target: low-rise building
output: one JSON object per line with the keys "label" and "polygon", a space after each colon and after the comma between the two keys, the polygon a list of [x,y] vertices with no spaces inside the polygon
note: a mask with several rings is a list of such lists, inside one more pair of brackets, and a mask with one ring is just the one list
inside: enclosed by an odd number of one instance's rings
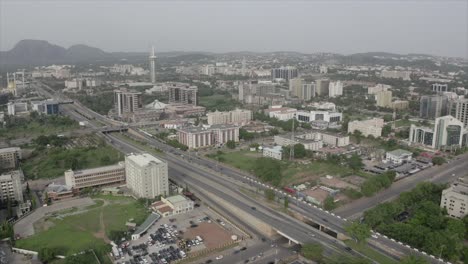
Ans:
{"label": "low-rise building", "polygon": [[225,144],[229,141],[239,142],[239,126],[233,125],[213,125],[209,127],[185,127],[177,129],[177,137],[179,142],[184,145],[191,149],[210,146],[220,146]]}
{"label": "low-rise building", "polygon": [[268,115],[271,118],[275,118],[282,121],[286,121],[292,119],[296,115],[297,109],[293,108],[284,107],[278,106],[279,107],[274,107],[264,110],[264,113]]}
{"label": "low-rise building", "polygon": [[267,157],[279,160],[283,159],[282,158],[282,146],[275,146],[271,148],[267,147],[264,147],[263,150],[263,157]]}
{"label": "low-rise building", "polygon": [[391,151],[386,153],[386,161],[389,162],[400,164],[404,162],[411,161],[412,157],[412,152],[401,149],[396,149],[398,150]]}
{"label": "low-rise building", "polygon": [[20,148],[16,147],[11,147],[9,148],[4,148],[0,149],[0,168],[3,169],[14,169],[18,167],[19,163],[19,161],[22,157],[22,152]]}
{"label": "low-rise building", "polygon": [[324,121],[330,123],[334,123],[341,122],[342,120],[342,113],[337,112],[325,111],[298,111],[296,115],[296,119],[301,122],[302,122]]}
{"label": "low-rise building", "polygon": [[53,201],[61,200],[69,198],[71,198],[76,195],[79,192],[70,186],[52,183],[47,186],[45,191],[50,199],[55,200]]}
{"label": "low-rise building", "polygon": [[23,201],[23,192],[21,182],[22,175],[22,171],[15,170],[17,171],[12,171],[0,175],[0,200],[3,202],[8,201],[6,200],[15,201],[22,203]]}
{"label": "low-rise building", "polygon": [[357,121],[350,121],[348,124],[348,133],[354,133],[354,131],[360,131],[363,135],[367,137],[367,136],[371,135],[374,137],[380,137],[382,133],[382,129],[384,125],[384,120],[380,118],[374,118],[367,120],[361,121],[355,120]]}
{"label": "low-rise building", "polygon": [[392,108],[396,110],[401,110],[408,109],[409,105],[409,101],[403,100],[396,100],[392,102]]}
{"label": "low-rise building", "polygon": [[8,116],[9,115],[14,115],[12,116],[19,115],[25,115],[29,114],[28,105],[28,103],[24,102],[9,102],[7,105]]}
{"label": "low-rise building", "polygon": [[164,217],[186,213],[192,211],[194,208],[194,202],[186,197],[182,195],[177,195],[165,198],[163,196],[160,201],[153,203],[151,207],[154,210],[162,216]]}
{"label": "low-rise building", "polygon": [[446,209],[449,216],[457,218],[462,218],[468,214],[468,177],[459,178],[456,182],[455,182],[448,188],[442,191],[440,207]]}
{"label": "low-rise building", "polygon": [[120,184],[125,184],[125,164],[122,162],[117,163],[119,164],[114,165],[95,168],[82,170],[69,170],[65,171],[65,184],[75,189],[80,189],[88,187],[97,187]]}
{"label": "low-rise building", "polygon": [[283,146],[293,145],[299,143],[304,145],[305,149],[316,151],[322,148],[325,144],[332,147],[343,147],[349,145],[349,136],[329,133],[324,133],[321,131],[313,131],[309,132],[294,135],[294,139],[291,138],[291,134],[282,135],[278,135],[274,136],[274,141],[276,145]]}
{"label": "low-rise building", "polygon": [[240,109],[235,109],[235,110],[227,112],[221,112],[217,111],[209,113],[207,113],[207,120],[209,125],[224,124],[231,124],[242,125],[246,124],[250,121],[252,120],[252,111],[248,110]]}

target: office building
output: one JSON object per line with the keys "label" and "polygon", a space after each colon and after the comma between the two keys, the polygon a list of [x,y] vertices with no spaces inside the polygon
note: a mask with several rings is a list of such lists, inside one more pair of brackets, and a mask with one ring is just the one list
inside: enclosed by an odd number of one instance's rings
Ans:
{"label": "office building", "polygon": [[152,48],[151,53],[149,57],[150,71],[150,79],[152,84],[155,84],[156,82],[156,58],[154,46],[152,46]]}
{"label": "office building", "polygon": [[142,97],[142,93],[140,92],[133,91],[129,91],[125,89],[121,89],[119,90],[115,90],[114,93],[114,103],[116,115],[119,117],[121,117],[127,114],[136,112],[136,111],[141,109],[143,108]]}
{"label": "office building", "polygon": [[267,109],[263,110],[265,111],[263,112],[271,118],[275,118],[282,121],[286,121],[292,119],[296,115],[297,109],[293,108],[284,107],[278,106],[274,106],[274,107]]}
{"label": "office building", "polygon": [[440,207],[446,209],[449,216],[456,218],[462,218],[468,214],[467,206],[468,204],[468,176],[463,177],[458,179],[448,188],[442,191]]}
{"label": "office building", "polygon": [[386,91],[392,87],[389,85],[382,84],[378,84],[375,86],[370,87],[366,88],[368,89],[368,94],[376,94],[377,92]]}
{"label": "office building", "polygon": [[298,77],[298,72],[297,68],[290,66],[286,66],[288,67],[273,68],[271,71],[271,75],[273,80],[279,79],[283,79],[288,82],[291,79]]}
{"label": "office building", "polygon": [[168,168],[167,163],[149,154],[146,153],[142,154],[130,154],[125,157],[125,166],[126,182],[127,186],[137,198],[144,198],[153,199],[158,196],[163,195],[168,195],[169,193]]}
{"label": "office building", "polygon": [[449,100],[448,97],[441,95],[435,95],[433,96],[421,96],[420,100],[420,104],[419,117],[427,119],[433,119],[450,114]]}
{"label": "office building", "polygon": [[356,121],[350,121],[348,124],[348,133],[354,133],[354,131],[359,131],[363,134],[362,135],[367,137],[367,136],[371,135],[376,138],[381,136],[383,125],[384,127],[384,120],[380,118],[375,118],[371,119],[362,121],[354,120]]}
{"label": "office building", "polygon": [[381,77],[384,78],[402,79],[407,81],[411,80],[411,72],[407,71],[400,71],[392,70],[394,71],[388,70],[382,70],[381,73]]}
{"label": "office building", "polygon": [[193,149],[211,146],[221,146],[227,143],[227,141],[239,142],[239,126],[236,125],[220,124],[218,125],[213,125],[209,127],[184,127],[177,130],[177,135],[178,141],[182,144],[186,146],[190,149]]}
{"label": "office building", "polygon": [[186,213],[192,211],[194,208],[194,202],[186,197],[181,195],[176,195],[166,198],[162,197],[161,200],[156,202],[151,205],[151,208],[158,213],[163,217],[166,217]]}
{"label": "office building", "polygon": [[445,84],[435,83],[431,85],[432,91],[435,92],[439,93],[448,92],[448,84]]}
{"label": "office building", "polygon": [[300,110],[302,111],[297,111],[296,118],[298,121],[303,122],[324,121],[330,123],[334,123],[341,122],[342,120],[342,113],[330,111],[306,111]]}
{"label": "office building", "polygon": [[17,171],[12,171],[0,175],[0,200],[5,203],[7,200],[20,202],[21,204],[23,201],[23,194],[21,182],[21,178],[24,177],[21,171],[15,170]]}
{"label": "office building", "polygon": [[462,122],[450,115],[436,118],[433,128],[417,126],[413,124],[411,125],[410,130],[409,140],[410,144],[415,144],[425,146],[429,148],[436,149],[450,149],[454,147],[457,148],[466,145],[466,138],[467,132],[464,128]]}
{"label": "office building", "polygon": [[59,113],[59,103],[55,101],[51,100],[46,100],[42,101],[31,101],[31,107],[32,111],[35,111],[41,114],[50,115],[58,115]]}
{"label": "office building", "polygon": [[263,157],[267,157],[279,160],[282,160],[282,146],[275,146],[270,148],[268,147],[264,147],[263,150]]}
{"label": "office building", "polygon": [[460,99],[462,100],[457,100],[452,103],[451,112],[452,115],[456,118],[463,123],[464,127],[468,127],[468,99]]}
{"label": "office building", "polygon": [[329,87],[330,81],[327,79],[319,79],[315,81],[315,91],[317,96],[328,96],[329,94]]}
{"label": "office building", "polygon": [[329,92],[328,96],[332,98],[340,96],[344,95],[343,94],[343,83],[340,81],[336,81],[338,82],[331,82],[329,83],[329,87],[328,92]]}
{"label": "office building", "polygon": [[224,124],[229,124],[244,125],[248,123],[248,122],[252,120],[252,111],[248,110],[241,109],[237,109],[232,111],[226,112],[221,112],[217,111],[205,114],[207,115],[207,120],[209,125]]}
{"label": "office building", "polygon": [[382,91],[375,93],[376,106],[386,108],[391,108],[392,106],[392,92],[390,91]]}
{"label": "office building", "polygon": [[185,83],[177,83],[175,82],[170,84],[168,88],[169,92],[169,103],[176,103],[192,105],[196,106],[197,104],[197,99],[198,87]]}
{"label": "office building", "polygon": [[111,185],[125,184],[125,164],[121,162],[115,165],[114,165],[82,170],[68,170],[64,172],[65,180],[65,184],[79,190],[80,189],[90,187],[99,187]]}
{"label": "office building", "polygon": [[19,162],[22,158],[22,153],[20,148],[16,147],[12,147],[8,148],[4,148],[0,149],[0,169],[13,169],[18,168],[19,164]]}

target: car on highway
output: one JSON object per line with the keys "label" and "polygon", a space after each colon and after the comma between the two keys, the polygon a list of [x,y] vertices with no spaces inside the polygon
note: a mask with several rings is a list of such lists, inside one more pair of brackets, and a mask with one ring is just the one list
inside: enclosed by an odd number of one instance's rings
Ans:
{"label": "car on highway", "polygon": [[223,259],[223,255],[220,255],[216,257],[216,260],[220,260]]}

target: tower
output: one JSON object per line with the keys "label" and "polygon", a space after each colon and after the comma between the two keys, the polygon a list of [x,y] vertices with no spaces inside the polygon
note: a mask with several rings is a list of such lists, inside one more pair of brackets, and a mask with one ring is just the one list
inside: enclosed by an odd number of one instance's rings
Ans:
{"label": "tower", "polygon": [[152,50],[150,55],[149,57],[150,69],[150,73],[151,83],[155,84],[156,82],[156,58],[154,46],[152,46]]}

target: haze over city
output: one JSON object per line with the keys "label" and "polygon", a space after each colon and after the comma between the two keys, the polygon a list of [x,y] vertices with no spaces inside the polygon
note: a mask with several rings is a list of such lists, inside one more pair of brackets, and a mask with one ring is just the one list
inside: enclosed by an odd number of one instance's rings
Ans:
{"label": "haze over city", "polygon": [[0,51],[10,50],[21,39],[40,39],[66,47],[76,44],[85,44],[109,51],[148,51],[153,43],[158,51],[199,51],[218,52],[241,51],[295,51],[307,53],[328,52],[347,54],[374,51],[390,52],[403,54],[412,53],[424,53],[434,55],[468,57],[468,1],[254,1],[113,1],[1,1],[0,3]]}

